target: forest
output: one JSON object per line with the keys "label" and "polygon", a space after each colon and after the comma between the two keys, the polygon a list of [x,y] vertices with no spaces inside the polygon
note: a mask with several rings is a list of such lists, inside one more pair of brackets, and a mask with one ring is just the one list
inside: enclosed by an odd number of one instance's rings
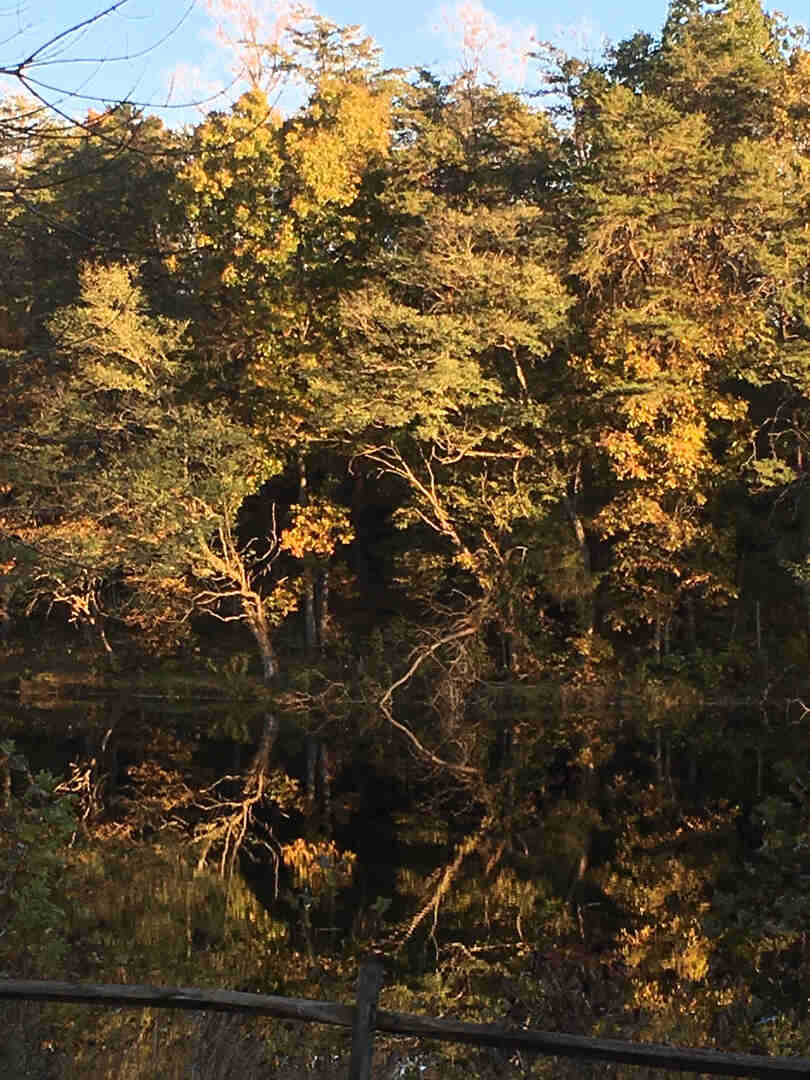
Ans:
{"label": "forest", "polygon": [[[181,129],[128,102],[70,117],[43,106],[26,85],[0,99],[0,866],[0,977],[218,987],[349,1002],[359,959],[376,951],[387,963],[383,1008],[541,1029],[767,1054],[810,1055],[810,39],[757,0],[672,0],[665,23],[583,59],[537,44],[542,92],[507,91],[472,56],[456,75],[384,69],[378,47],[360,31],[302,11],[277,41],[244,41],[248,90]],[[281,1023],[3,1004],[7,1038],[0,1065],[12,1078],[342,1077],[349,1047],[345,1036]],[[378,1077],[633,1077],[632,1069],[377,1040]],[[279,87],[294,87],[297,105],[279,108]]]}

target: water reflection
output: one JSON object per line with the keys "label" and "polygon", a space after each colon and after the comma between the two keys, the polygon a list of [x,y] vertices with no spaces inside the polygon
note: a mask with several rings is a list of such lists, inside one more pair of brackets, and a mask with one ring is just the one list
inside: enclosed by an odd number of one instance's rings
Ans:
{"label": "water reflection", "polygon": [[[311,958],[347,936],[371,936],[394,905],[400,848],[393,814],[405,806],[405,791],[366,762],[361,748],[334,747],[294,722],[240,702],[193,703],[91,693],[83,698],[74,686],[69,693],[28,694],[25,702],[9,696],[0,704],[0,737],[13,737],[34,771],[46,770],[59,778],[76,799],[83,830],[141,843],[137,883],[127,874],[127,897],[138,921],[148,904],[207,912],[205,920],[184,918],[183,948],[211,947],[223,932],[226,899],[231,917],[263,922],[270,940],[290,940]],[[213,900],[210,881],[218,876],[227,884],[218,903]],[[146,858],[144,840],[160,850],[158,857]],[[126,930],[142,941],[142,933],[132,924]]]}
{"label": "water reflection", "polygon": [[[0,702],[0,736],[13,737],[35,770],[47,768],[71,784],[81,819],[64,881],[71,979],[209,985],[330,999],[351,992],[358,953],[378,947],[389,956],[392,975],[385,1007],[561,1030],[697,1045],[709,1041],[750,1051],[773,1035],[759,1019],[782,1014],[804,972],[804,855],[791,838],[808,833],[802,803],[758,800],[776,768],[762,766],[761,732],[752,716],[737,713],[703,730],[704,716],[679,713],[671,722],[619,716],[566,734],[567,714],[550,714],[531,732],[524,718],[481,769],[495,774],[466,793],[412,769],[401,745],[374,732],[339,738],[324,718],[231,699],[200,703],[151,697],[52,693]],[[751,961],[746,983],[737,966]]]}

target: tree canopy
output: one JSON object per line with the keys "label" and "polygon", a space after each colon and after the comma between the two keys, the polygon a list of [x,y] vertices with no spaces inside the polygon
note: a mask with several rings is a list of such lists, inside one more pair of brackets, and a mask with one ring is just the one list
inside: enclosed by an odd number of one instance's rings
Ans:
{"label": "tree canopy", "polygon": [[[654,1035],[682,1008],[706,1038],[718,1009],[753,1009],[770,972],[808,974],[806,725],[810,642],[810,50],[805,34],[753,0],[673,0],[659,35],[638,33],[590,61],[538,52],[548,94],[527,98],[465,69],[451,77],[383,70],[378,48],[358,31],[300,11],[281,42],[251,43],[251,88],[189,129],[171,131],[146,110],[122,103],[79,122],[46,115],[19,130],[20,101],[0,101],[0,238],[9,257],[0,269],[0,411],[5,437],[0,469],[0,600],[6,619],[56,637],[80,623],[113,659],[246,651],[263,700],[337,739],[392,737],[397,754],[413,758],[429,813],[464,832],[438,875],[407,878],[422,906],[403,923],[402,948],[440,905],[459,925],[481,903],[464,860],[479,858],[502,910],[532,911],[622,963],[625,1009],[645,1012]],[[743,864],[749,827],[758,829],[761,887],[729,860],[727,837],[737,835]],[[305,88],[299,106],[285,116],[267,98],[268,83],[287,76]],[[289,856],[300,874],[322,865],[302,839]],[[307,768],[328,791],[326,759],[310,747]],[[245,781],[246,800],[264,795],[256,769]],[[281,813],[299,804],[277,777]]]}

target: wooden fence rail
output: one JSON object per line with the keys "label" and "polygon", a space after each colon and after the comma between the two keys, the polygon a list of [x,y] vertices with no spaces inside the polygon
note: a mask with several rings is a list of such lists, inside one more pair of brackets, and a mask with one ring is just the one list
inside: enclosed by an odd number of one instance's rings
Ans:
{"label": "wooden fence rail", "polygon": [[374,1031],[404,1036],[472,1044],[568,1058],[599,1061],[715,1075],[764,1078],[810,1078],[810,1058],[790,1058],[728,1053],[703,1049],[690,1049],[529,1030],[507,1030],[496,1024],[473,1024],[393,1012],[377,1008],[377,999],[382,982],[382,965],[374,959],[361,967],[356,1006],[231,991],[125,985],[76,984],[63,982],[0,980],[0,999],[67,1002],[117,1007],[149,1007],[246,1013],[296,1021],[325,1023],[353,1030],[353,1041],[349,1080],[369,1080]]}

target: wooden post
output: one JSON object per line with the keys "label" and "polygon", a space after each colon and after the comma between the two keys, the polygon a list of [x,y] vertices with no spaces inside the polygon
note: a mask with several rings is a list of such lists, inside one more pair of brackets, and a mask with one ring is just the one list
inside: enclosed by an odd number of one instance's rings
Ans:
{"label": "wooden post", "polygon": [[375,958],[366,962],[361,966],[358,976],[356,1004],[352,1033],[352,1049],[349,1073],[349,1080],[370,1080],[373,1049],[373,1035],[376,1022],[377,1004],[384,977],[384,969],[380,960]]}

